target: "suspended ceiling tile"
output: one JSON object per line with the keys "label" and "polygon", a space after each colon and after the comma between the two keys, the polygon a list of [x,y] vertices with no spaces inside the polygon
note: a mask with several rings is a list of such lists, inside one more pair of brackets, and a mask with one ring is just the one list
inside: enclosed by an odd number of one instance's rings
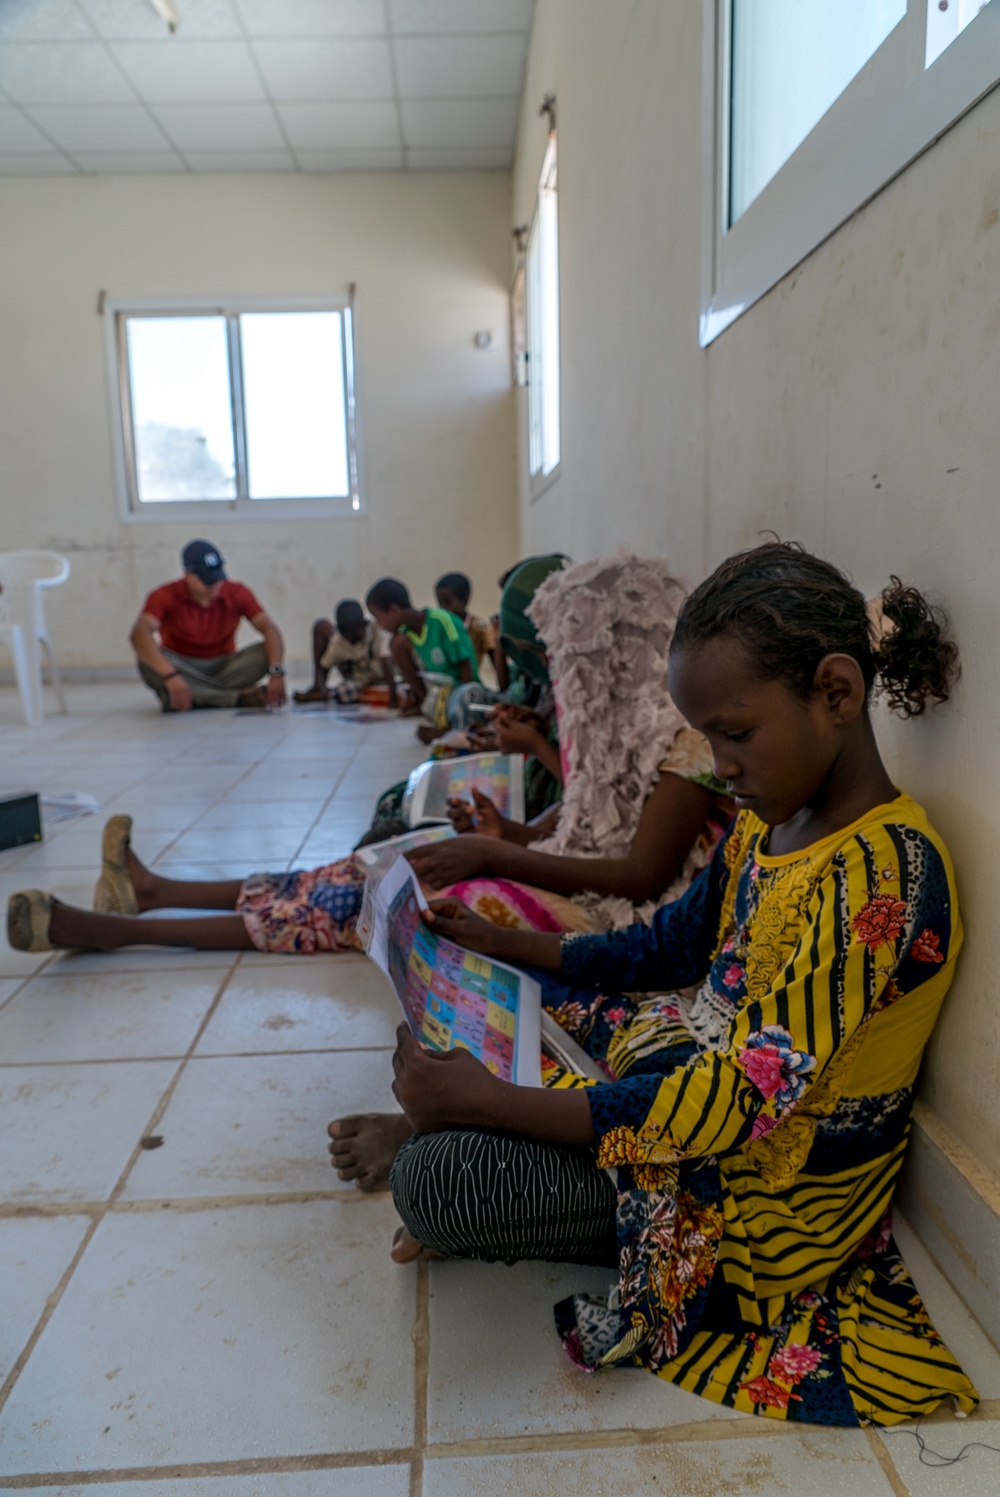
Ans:
{"label": "suspended ceiling tile", "polygon": [[30,104],[108,103],[133,99],[133,92],[101,42],[16,43],[0,46],[0,86],[15,102]]}
{"label": "suspended ceiling tile", "polygon": [[284,149],[285,142],[271,104],[225,104],[157,105],[152,111],[173,144],[186,154],[191,150],[237,150]]}
{"label": "suspended ceiling tile", "polygon": [[350,151],[296,150],[296,157],[302,171],[325,173],[403,170],[403,151],[399,149],[391,151],[356,150]]}
{"label": "suspended ceiling tile", "polygon": [[469,147],[478,146],[509,147],[513,143],[518,105],[517,98],[493,100],[403,100],[401,105],[405,144],[410,147]]}
{"label": "suspended ceiling tile", "polygon": [[280,101],[314,101],[354,99],[391,99],[394,93],[389,46],[387,40],[346,38],[335,40],[262,41],[255,43],[254,50],[271,96]]}
{"label": "suspended ceiling tile", "polygon": [[418,33],[453,33],[525,31],[530,28],[534,0],[388,0],[393,29],[397,34]]}
{"label": "suspended ceiling tile", "polygon": [[506,170],[510,167],[512,151],[509,147],[497,148],[482,148],[469,150],[449,149],[410,149],[407,153],[407,165],[410,170]]}
{"label": "suspended ceiling tile", "polygon": [[182,172],[186,169],[180,158],[173,152],[127,151],[92,153],[74,151],[73,156],[83,172],[89,174],[140,174]]}
{"label": "suspended ceiling tile", "polygon": [[109,40],[125,40],[184,41],[190,38],[217,38],[240,37],[242,33],[239,21],[231,0],[177,0],[177,7],[181,17],[181,27],[172,39],[163,20],[158,16],[149,0],[77,0],[99,36]]}
{"label": "suspended ceiling tile", "polygon": [[45,42],[92,39],[93,31],[73,0],[0,0],[0,43],[6,44],[17,41],[41,41]]}
{"label": "suspended ceiling tile", "polygon": [[11,106],[0,106],[0,154],[47,152],[52,150],[51,142],[33,125],[21,111]]}
{"label": "suspended ceiling tile", "polygon": [[377,36],[385,34],[387,27],[385,0],[235,0],[247,31],[252,37],[283,38],[362,35]]}
{"label": "suspended ceiling tile", "polygon": [[323,150],[384,149],[401,147],[396,104],[388,102],[375,102],[282,104],[278,106],[278,112],[290,141],[298,154],[298,148]]}
{"label": "suspended ceiling tile", "polygon": [[402,38],[394,42],[400,95],[404,98],[467,98],[508,97],[520,94],[525,66],[526,38],[521,35],[481,37],[440,37]]}
{"label": "suspended ceiling tile", "polygon": [[288,150],[188,150],[183,153],[186,161],[194,172],[274,172],[295,171],[295,161]]}
{"label": "suspended ceiling tile", "polygon": [[175,37],[159,42],[123,42],[111,44],[111,49],[143,99],[159,103],[188,102],[264,101],[265,95],[248,44],[244,41],[223,41],[197,40],[186,42]]}
{"label": "suspended ceiling tile", "polygon": [[169,143],[148,113],[140,104],[81,107],[38,106],[30,110],[31,119],[60,147],[76,156],[81,152],[151,151],[170,150]]}
{"label": "suspended ceiling tile", "polygon": [[56,152],[13,154],[0,154],[0,176],[21,175],[30,176],[60,174],[76,174],[76,169],[66,157]]}

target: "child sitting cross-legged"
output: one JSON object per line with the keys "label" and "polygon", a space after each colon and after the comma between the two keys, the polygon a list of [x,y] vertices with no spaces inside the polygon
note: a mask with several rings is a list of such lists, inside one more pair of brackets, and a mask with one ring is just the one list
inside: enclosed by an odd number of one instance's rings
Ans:
{"label": "child sitting cross-legged", "polygon": [[[438,608],[415,609],[405,584],[393,578],[384,578],[374,584],[367,594],[366,604],[377,623],[390,635],[392,658],[400,670],[409,692],[409,699],[402,709],[403,716],[425,715],[435,727],[446,728],[448,699],[453,689],[479,680],[475,650],[463,622],[448,611]],[[429,676],[433,684],[429,686],[423,676]]]}
{"label": "child sitting cross-legged", "polygon": [[[388,689],[390,706],[396,706],[395,678],[384,635],[375,623],[366,617],[361,604],[355,600],[342,600],[335,610],[335,627],[326,619],[317,620],[312,629],[314,681],[308,690],[294,692],[294,700],[299,703],[324,702],[332,695],[342,704],[356,701],[364,688],[385,685]],[[331,691],[326,684],[331,669],[338,673]]]}
{"label": "child sitting cross-legged", "polygon": [[[555,1085],[534,1089],[503,1082],[467,1051],[428,1052],[401,1026],[393,1065],[402,1118],[357,1120],[396,1137],[390,1184],[402,1222],[392,1253],[400,1263],[425,1255],[509,1262],[531,1258],[613,1266],[620,1277],[615,1299],[567,1298],[555,1311],[566,1352],[586,1369],[638,1365],[720,1404],[774,1418],[842,1425],[903,1423],[950,1399],[965,1414],[979,1402],[975,1389],[935,1331],[891,1236],[891,1199],[904,1155],[920,1061],[953,976],[962,936],[951,857],[921,806],[895,786],[879,754],[868,707],[874,688],[908,718],[949,697],[958,654],[922,594],[894,580],[872,607],[835,567],[795,546],[774,542],[728,559],[685,602],[673,633],[668,687],[678,709],[707,739],[739,813],[704,874],[649,921],[601,935],[499,929],[452,898],[431,903],[427,924],[462,947],[530,968],[539,978],[545,1007],[599,1065],[606,1079],[587,1083],[558,1072]],[[353,1178],[335,1122],[331,1152],[344,1178]]]}

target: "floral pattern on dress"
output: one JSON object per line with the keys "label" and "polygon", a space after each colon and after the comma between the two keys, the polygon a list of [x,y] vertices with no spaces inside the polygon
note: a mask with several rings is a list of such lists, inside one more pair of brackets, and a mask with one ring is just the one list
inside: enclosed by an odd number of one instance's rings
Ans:
{"label": "floral pattern on dress", "polygon": [[[950,867],[918,807],[903,798],[895,818],[878,817],[833,848],[828,840],[793,863],[756,854],[766,827],[744,812],[708,874],[643,928],[564,942],[562,974],[543,980],[543,1000],[553,1012],[586,1013],[586,1049],[611,1061],[617,1083],[588,1089],[600,1165],[615,1171],[620,1275],[618,1303],[577,1295],[555,1307],[558,1330],[573,1360],[590,1369],[632,1363],[715,1401],[771,1418],[837,1425],[892,1424],[929,1412],[949,1397],[967,1414],[977,1403],[976,1391],[934,1332],[888,1234],[894,1163],[904,1149],[913,1087],[896,1085],[877,1095],[842,1094],[865,1045],[883,1046],[889,1070],[918,1060],[933,1018],[933,1002],[913,1005],[917,1024],[902,1024],[892,1010],[933,981],[942,993],[962,937]],[[832,1202],[864,1187],[879,1210],[869,1230],[830,1209]],[[690,1017],[706,992],[724,1023],[694,1030]],[[783,1253],[772,1262],[768,1246],[780,1232]],[[615,1027],[606,1019],[624,1005],[627,1017]],[[794,1194],[805,1169],[811,1189]]]}
{"label": "floral pattern on dress", "polygon": [[367,870],[361,860],[353,855],[326,866],[283,874],[254,874],[242,884],[236,907],[256,949],[285,954],[314,954],[320,952],[364,950],[356,931]]}
{"label": "floral pattern on dress", "polygon": [[908,906],[905,902],[884,894],[876,894],[870,898],[866,905],[852,918],[852,926],[858,942],[865,944],[872,953],[895,940],[903,932]]}
{"label": "floral pattern on dress", "polygon": [[674,1171],[672,1188],[620,1196],[618,1213],[621,1313],[643,1343],[643,1361],[655,1371],[676,1356],[688,1325],[688,1306],[710,1285],[725,1224],[720,1206],[689,1190],[677,1190]]}
{"label": "floral pattern on dress", "polygon": [[752,1084],[767,1102],[774,1099],[776,1113],[780,1114],[795,1102],[806,1088],[808,1075],[816,1068],[816,1057],[797,1049],[792,1035],[780,1025],[767,1025],[751,1036],[737,1057]]}
{"label": "floral pattern on dress", "polygon": [[945,958],[940,950],[940,937],[929,928],[923,930],[919,936],[915,938],[910,948],[910,955],[918,961],[935,964],[942,964]]}

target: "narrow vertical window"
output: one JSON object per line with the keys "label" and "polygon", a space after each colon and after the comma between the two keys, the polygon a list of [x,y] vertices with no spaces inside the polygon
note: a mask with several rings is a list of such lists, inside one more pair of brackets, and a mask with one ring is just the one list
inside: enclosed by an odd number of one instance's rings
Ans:
{"label": "narrow vertical window", "polygon": [[535,488],[543,480],[548,480],[558,467],[561,459],[560,396],[558,204],[556,145],[554,131],[550,137],[539,184],[536,214],[529,235],[526,263],[528,421],[529,472]]}

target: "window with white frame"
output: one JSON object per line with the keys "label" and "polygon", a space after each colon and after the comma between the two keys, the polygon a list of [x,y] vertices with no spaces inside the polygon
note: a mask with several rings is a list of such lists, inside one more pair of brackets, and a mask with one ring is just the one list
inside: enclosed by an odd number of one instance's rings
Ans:
{"label": "window with white frame", "polygon": [[551,131],[539,183],[536,212],[528,238],[525,267],[526,353],[528,400],[528,442],[529,476],[533,496],[553,480],[561,462],[558,204],[556,138]]}
{"label": "window with white frame", "polygon": [[705,141],[701,342],[707,344],[932,143],[969,108],[1000,83],[1000,0],[724,0],[706,0],[704,87]]}
{"label": "window with white frame", "polygon": [[275,501],[285,514],[290,501],[329,501],[326,510],[360,510],[355,413],[353,323],[351,306],[279,307],[248,304],[235,307],[111,307],[120,416],[120,455],[129,512],[166,517],[166,507],[208,505],[253,514],[262,501]]}

